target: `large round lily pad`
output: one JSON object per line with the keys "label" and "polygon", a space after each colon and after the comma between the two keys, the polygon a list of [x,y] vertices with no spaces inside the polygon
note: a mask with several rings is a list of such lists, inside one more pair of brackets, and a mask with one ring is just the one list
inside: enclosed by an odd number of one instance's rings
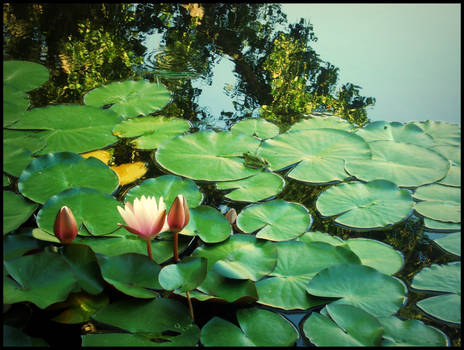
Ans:
{"label": "large round lily pad", "polygon": [[153,262],[147,256],[131,253],[110,257],[102,255],[97,256],[102,275],[105,281],[120,291],[128,295],[138,298],[153,298],[160,295],[152,289],[162,289],[158,281],[158,277],[161,267]]}
{"label": "large round lily pad", "polygon": [[351,305],[335,304],[328,304],[321,313],[313,312],[308,319],[303,322],[303,331],[307,338],[316,346],[351,346],[355,347],[364,346],[379,346],[382,338],[383,328],[377,319],[369,313],[361,309]]}
{"label": "large round lily pad", "polygon": [[417,306],[426,313],[441,320],[457,324],[461,324],[461,261],[449,263],[445,265],[438,265],[434,264],[429,267],[423,268],[419,273],[415,275],[411,284],[412,288],[423,291],[438,292],[446,293],[423,299],[417,302]]}
{"label": "large round lily pad", "polygon": [[345,167],[347,172],[361,180],[366,181],[370,181],[376,179],[384,179],[393,182],[402,187],[415,187],[435,182],[445,177],[449,170],[450,164],[448,160],[438,153],[423,147],[403,142],[387,141],[375,141],[368,143],[372,150],[372,159],[352,160],[347,160]]}
{"label": "large round lily pad", "polygon": [[25,92],[33,90],[43,85],[49,78],[49,72],[44,66],[33,62],[15,60],[3,61],[3,84],[8,84],[13,86],[20,90]]}
{"label": "large round lily pad", "polygon": [[65,300],[70,292],[75,288],[77,282],[71,270],[66,262],[57,254],[45,251],[40,253],[25,256],[15,259],[4,261],[4,267],[11,277],[4,276],[4,288],[3,301],[6,305],[24,301],[30,301],[42,309],[54,303]]}
{"label": "large round lily pad", "polygon": [[394,277],[384,274],[369,266],[352,264],[341,264],[328,267],[320,272],[309,281],[307,291],[312,295],[323,297],[341,298],[332,303],[343,304],[348,304],[361,308],[375,316],[379,317],[390,316],[396,313],[406,300],[407,289],[404,283]]}
{"label": "large round lily pad", "polygon": [[370,123],[356,131],[356,134],[362,137],[368,142],[377,141],[390,141],[410,143],[424,147],[431,147],[434,143],[432,137],[428,135],[419,127],[413,124],[405,124],[398,122],[376,121]]}
{"label": "large round lily pad", "polygon": [[202,328],[201,335],[201,343],[205,346],[217,346],[221,347],[230,346],[290,346],[294,345],[299,335],[297,330],[289,321],[279,314],[271,311],[257,308],[248,308],[237,310],[237,319],[240,327],[218,317],[214,317]]}
{"label": "large round lily pad", "polygon": [[440,121],[425,120],[427,121],[415,122],[410,123],[418,126],[434,139],[436,145],[451,145],[460,146],[461,140],[461,128],[459,124],[452,123]]}
{"label": "large round lily pad", "polygon": [[105,193],[111,193],[115,191],[118,186],[118,177],[109,167],[93,157],[87,159],[77,154],[69,152],[60,152],[58,153],[50,153],[34,159],[29,165],[21,174],[18,184],[18,189],[23,195],[32,200],[39,203],[44,203],[52,196],[70,188],[83,187],[95,189]]}
{"label": "large round lily pad", "polygon": [[[88,245],[96,253],[105,255],[111,257],[131,253],[148,256],[146,243],[140,239],[137,235],[131,233],[122,228],[109,235],[96,238],[82,235],[78,235],[73,243]],[[166,232],[159,234],[156,238],[151,241],[152,253],[154,261],[158,264],[164,263],[173,256],[173,246],[172,233]],[[59,243],[59,240],[53,235],[41,229],[33,229],[32,234],[35,239],[43,241]],[[180,235],[178,239],[178,246],[179,252],[182,252],[192,240],[190,237]]]}
{"label": "large round lily pad", "polygon": [[359,258],[349,249],[345,247],[333,246],[327,243],[319,242],[315,242],[308,244],[303,242],[290,241],[277,243],[277,264],[273,271],[266,277],[256,283],[259,298],[258,303],[287,310],[300,309],[304,310],[308,308],[326,303],[329,300],[309,295],[306,291],[306,287],[309,281],[320,271],[330,266],[340,264],[360,264]]}
{"label": "large round lily pad", "polygon": [[183,235],[198,236],[203,242],[210,243],[215,243],[225,241],[232,233],[232,227],[226,218],[215,208],[203,205],[190,209],[190,219],[188,225],[179,233]]}
{"label": "large round lily pad", "polygon": [[414,346],[419,347],[442,346],[449,346],[449,341],[447,336],[440,330],[434,327],[425,324],[421,321],[415,319],[401,320],[393,316],[389,317],[385,317],[378,318],[384,330],[382,346]]}
{"label": "large round lily pad", "polygon": [[30,102],[28,96],[24,91],[20,90],[13,86],[8,84],[3,84],[3,125],[4,127],[12,124],[20,119],[29,106]]}
{"label": "large round lily pad", "polygon": [[393,225],[407,218],[412,212],[413,201],[411,195],[408,190],[398,188],[394,183],[384,180],[376,180],[366,183],[354,182],[338,184],[333,186],[321,193],[316,202],[316,208],[324,217],[336,216],[335,223],[348,227],[354,230],[363,230],[382,229]]}
{"label": "large round lily pad", "polygon": [[243,234],[238,235],[233,235],[224,242],[218,244],[198,247],[191,255],[208,258],[208,269],[211,269],[225,277],[235,279],[249,279],[253,281],[257,281],[272,271],[277,261],[277,248],[273,243],[263,240],[259,240],[254,236]]}
{"label": "large round lily pad", "polygon": [[127,81],[115,82],[93,89],[84,96],[84,103],[90,106],[101,107],[112,104],[109,109],[126,119],[140,115],[146,115],[160,110],[171,100],[170,92],[161,84],[150,83],[146,80],[133,81],[132,79]]}
{"label": "large round lily pad", "polygon": [[433,184],[425,186],[417,188],[413,195],[414,198],[420,201],[413,204],[415,209],[422,216],[435,220],[454,223],[460,223],[461,219],[461,189],[459,188],[446,186],[438,184]]}
{"label": "large round lily pad", "polygon": [[296,203],[292,203],[282,200],[274,200],[268,202],[252,205],[247,207],[241,211],[237,219],[237,227],[245,233],[252,233],[259,230],[256,234],[257,238],[265,239],[273,241],[282,241],[294,239],[308,230],[312,223],[312,218],[308,211],[303,205]]}
{"label": "large round lily pad", "polygon": [[275,138],[264,141],[259,151],[260,156],[264,157],[270,164],[271,171],[279,171],[292,165],[297,164],[286,176],[301,181],[320,184],[338,181],[342,181],[350,177],[344,170],[344,162],[350,160],[367,159],[371,159],[371,152],[368,144],[360,137],[347,131],[332,129],[317,129],[313,130],[303,130],[295,132],[289,132],[276,136]]}
{"label": "large round lily pad", "polygon": [[117,223],[122,221],[117,209],[117,206],[122,204],[113,197],[94,189],[86,188],[71,188],[49,198],[37,214],[37,223],[39,228],[52,233],[56,216],[61,207],[65,205],[72,211],[77,223],[78,228],[82,224],[94,235],[106,235],[118,229]]}
{"label": "large round lily pad", "polygon": [[164,168],[172,173],[197,180],[212,181],[225,181],[236,180],[248,177],[257,174],[260,170],[247,167],[244,164],[243,154],[247,152],[254,152],[259,145],[260,141],[253,137],[239,133],[206,131],[202,131],[177,137],[161,145],[156,152],[155,157],[156,161]]}
{"label": "large round lily pad", "polygon": [[350,132],[356,130],[355,126],[344,119],[339,117],[330,115],[324,116],[310,115],[308,119],[304,119],[292,125],[289,131],[295,131],[313,129],[320,129],[324,128],[345,130]]}
{"label": "large round lily pad", "polygon": [[233,125],[230,130],[234,132],[239,132],[251,136],[255,136],[261,139],[266,139],[271,138],[279,134],[279,127],[272,123],[263,119],[255,118],[249,119],[242,120]]}
{"label": "large round lily pad", "polygon": [[117,333],[107,332],[99,334],[95,334],[83,335],[82,346],[150,346],[154,347],[159,346],[187,346],[192,347],[196,345],[200,337],[200,330],[190,317],[188,309],[183,303],[172,299],[160,298],[149,301],[132,300],[118,301],[110,304],[96,312],[92,317],[98,322],[122,329],[130,333]]}
{"label": "large round lily pad", "polygon": [[459,257],[461,256],[461,232],[446,233],[438,234],[440,233],[433,234],[429,232],[425,232],[425,235],[429,237],[432,241],[442,249],[447,252]]}
{"label": "large round lily pad", "polygon": [[337,236],[331,236],[330,234],[314,231],[308,231],[297,239],[306,243],[317,242],[325,242],[335,246],[345,245],[358,256],[363,265],[370,266],[385,274],[392,275],[400,270],[403,266],[404,262],[404,258],[401,252],[394,249],[388,244],[373,239],[361,238],[353,238],[345,241]]}
{"label": "large round lily pad", "polygon": [[225,195],[225,197],[234,201],[251,202],[256,202],[267,199],[280,193],[283,189],[285,185],[285,182],[283,178],[277,174],[270,172],[261,172],[256,175],[241,180],[218,182],[215,187],[220,190],[227,190],[231,189],[231,192]]}
{"label": "large round lily pad", "polygon": [[461,185],[461,166],[459,165],[453,165],[452,162],[449,170],[446,176],[441,180],[438,183],[449,186],[460,187]]}
{"label": "large round lily pad", "polygon": [[158,199],[162,196],[168,212],[177,195],[183,195],[187,202],[189,208],[194,208],[201,204],[203,196],[198,187],[191,179],[183,179],[180,177],[172,175],[165,175],[155,178],[151,178],[143,181],[143,182],[129,190],[124,199],[125,202],[133,202],[135,198],[140,197],[143,195],[148,196],[154,196]]}
{"label": "large round lily pad", "polygon": [[3,191],[3,233],[4,235],[16,229],[28,219],[37,208],[38,206],[37,204],[29,201],[22,196],[10,191]]}
{"label": "large round lily pad", "polygon": [[186,257],[179,262],[165,266],[161,270],[158,277],[159,283],[164,290],[177,290],[181,292],[190,291],[199,286],[205,278],[207,273],[207,260],[204,258],[190,257]]}
{"label": "large round lily pad", "polygon": [[197,288],[198,289],[191,292],[191,297],[201,301],[208,300],[214,300],[225,301],[230,303],[242,301],[253,302],[258,300],[258,296],[255,284],[252,280],[242,280],[227,278],[212,270],[209,270],[204,280]]}
{"label": "large round lily pad", "polygon": [[363,238],[354,238],[346,240],[346,243],[351,250],[360,258],[362,264],[368,266],[372,267],[381,272],[388,275],[392,275],[400,271],[404,264],[404,258],[401,252],[394,249],[388,244],[376,240]]}
{"label": "large round lily pad", "polygon": [[130,142],[138,149],[156,149],[163,143],[173,138],[186,132],[190,129],[190,122],[186,120],[177,118],[168,118],[161,116],[156,117],[148,116],[143,117],[134,118],[123,121],[115,126],[113,130],[113,134],[121,138],[136,138]]}
{"label": "large round lily pad", "polygon": [[48,131],[19,130],[3,129],[3,142],[4,146],[8,145],[13,147],[26,149],[27,150],[34,154],[36,153],[46,146],[47,140],[42,137],[51,133]]}
{"label": "large round lily pad", "polygon": [[45,154],[51,152],[69,152],[82,153],[102,148],[117,142],[118,138],[112,134],[112,129],[121,119],[116,113],[89,106],[77,105],[52,105],[47,107],[35,108],[24,113],[23,117],[18,122],[8,127],[14,129],[32,129],[45,130],[38,135],[48,144],[40,150],[39,154]]}
{"label": "large round lily pad", "polygon": [[453,232],[461,229],[461,224],[459,223],[444,222],[424,217],[424,230],[427,231],[449,232]]}
{"label": "large round lily pad", "polygon": [[5,143],[3,151],[3,170],[7,173],[16,177],[19,177],[22,171],[28,166],[30,162],[34,159],[30,151],[24,148],[18,147],[8,143]]}

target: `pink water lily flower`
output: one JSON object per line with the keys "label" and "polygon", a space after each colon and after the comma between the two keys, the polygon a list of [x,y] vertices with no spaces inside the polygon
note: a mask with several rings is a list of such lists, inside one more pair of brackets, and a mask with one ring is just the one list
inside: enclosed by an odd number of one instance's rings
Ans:
{"label": "pink water lily flower", "polygon": [[141,198],[136,198],[131,205],[131,202],[126,202],[124,208],[118,206],[117,209],[127,225],[117,224],[122,226],[132,233],[137,234],[140,238],[148,243],[158,234],[169,229],[166,218],[166,207],[162,196],[157,204],[155,196],[145,197],[143,194]]}

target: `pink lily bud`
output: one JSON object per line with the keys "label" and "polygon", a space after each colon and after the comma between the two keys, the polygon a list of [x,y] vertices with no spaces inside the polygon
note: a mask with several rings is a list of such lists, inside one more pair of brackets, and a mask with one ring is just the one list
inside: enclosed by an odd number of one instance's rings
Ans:
{"label": "pink lily bud", "polygon": [[61,243],[66,244],[70,243],[77,237],[78,229],[77,224],[72,212],[67,206],[62,206],[57,214],[54,225],[54,232],[55,236],[59,239]]}
{"label": "pink lily bud", "polygon": [[169,211],[168,217],[167,219],[170,230],[174,232],[179,232],[188,224],[190,216],[189,215],[189,210],[186,199],[183,195],[178,195],[174,201]]}

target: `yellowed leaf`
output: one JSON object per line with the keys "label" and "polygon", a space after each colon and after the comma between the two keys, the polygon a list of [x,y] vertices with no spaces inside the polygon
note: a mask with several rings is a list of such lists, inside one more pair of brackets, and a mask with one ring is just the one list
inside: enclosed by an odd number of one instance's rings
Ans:
{"label": "yellowed leaf", "polygon": [[109,151],[103,150],[99,150],[90,152],[84,153],[82,153],[81,156],[85,158],[93,157],[98,159],[104,163],[108,165],[111,160],[112,157]]}
{"label": "yellowed leaf", "polygon": [[133,182],[143,176],[147,171],[147,169],[144,162],[138,162],[130,163],[113,166],[109,167],[118,175],[120,185],[122,186]]}

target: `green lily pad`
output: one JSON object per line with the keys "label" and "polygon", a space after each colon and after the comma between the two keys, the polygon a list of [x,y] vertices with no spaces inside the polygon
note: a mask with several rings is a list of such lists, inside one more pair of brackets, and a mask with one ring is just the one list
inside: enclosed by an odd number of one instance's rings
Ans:
{"label": "green lily pad", "polygon": [[289,130],[290,132],[303,130],[328,128],[331,129],[338,129],[350,132],[356,130],[355,126],[344,119],[337,116],[330,115],[322,116],[312,115],[310,114],[308,119],[304,119],[292,125]]}
{"label": "green lily pad", "polygon": [[277,249],[275,245],[268,241],[259,240],[254,236],[243,234],[231,236],[224,242],[215,245],[201,246],[195,249],[191,256],[204,257],[208,259],[208,270],[212,269],[216,272],[227,278],[240,279],[249,279],[253,281],[257,281],[272,271],[277,261]]}
{"label": "green lily pad", "polygon": [[323,242],[328,243],[332,245],[341,245],[345,243],[345,241],[339,237],[330,235],[331,234],[315,231],[310,231],[306,232],[297,238],[298,241],[301,241],[306,243],[315,242]]}
{"label": "green lily pad", "polygon": [[421,310],[430,315],[444,321],[459,324],[461,323],[461,284],[461,261],[457,262],[451,262],[445,265],[438,265],[434,264],[429,267],[424,268],[418,273],[414,277],[411,284],[411,287],[418,290],[447,293],[420,300],[416,304]]}
{"label": "green lily pad", "polygon": [[86,188],[72,188],[50,197],[37,214],[37,223],[40,228],[50,233],[54,232],[54,224],[56,216],[61,207],[65,205],[72,210],[78,227],[83,223],[92,235],[105,235],[111,233],[120,227],[116,224],[122,220],[116,207],[121,204],[111,196],[94,189]]}
{"label": "green lily pad", "polygon": [[312,312],[309,318],[304,321],[303,326],[303,330],[306,337],[316,346],[357,346],[379,346],[382,338],[383,328],[377,319],[369,313],[364,310],[351,305],[335,304],[328,304],[321,313]]}
{"label": "green lily pad", "polygon": [[451,164],[450,168],[446,176],[441,180],[437,183],[449,186],[460,187],[461,185],[461,168],[460,164],[459,166]]}
{"label": "green lily pad", "polygon": [[44,66],[36,63],[27,61],[10,60],[3,62],[3,83],[6,84],[12,85],[18,89],[25,92],[33,90],[43,85],[49,78],[49,72]]}
{"label": "green lily pad", "polygon": [[253,137],[239,133],[206,131],[196,132],[197,133],[179,136],[161,145],[157,150],[155,154],[156,161],[165,169],[175,174],[197,180],[212,181],[225,181],[236,180],[248,177],[257,174],[260,170],[247,167],[244,164],[243,154],[247,152],[253,152],[258,148],[260,141]]}
{"label": "green lily pad", "polygon": [[186,120],[177,118],[168,118],[161,116],[156,117],[146,116],[147,117],[142,117],[125,120],[115,126],[113,130],[113,134],[121,138],[130,138],[137,137],[130,142],[138,149],[143,149],[150,150],[155,149],[165,142],[179,135],[183,134],[189,130],[191,126],[190,122]]}
{"label": "green lily pad", "polygon": [[425,186],[417,188],[413,195],[414,198],[421,201],[414,203],[414,208],[420,215],[435,220],[456,223],[460,223],[461,219],[461,189],[459,188],[446,186],[438,184],[433,184]]}
{"label": "green lily pad", "polygon": [[392,316],[393,317],[379,318],[378,319],[384,330],[382,346],[415,346],[419,347],[440,346],[449,346],[449,341],[447,336],[440,330],[434,327],[426,325],[422,321],[414,319],[402,320]]}
{"label": "green lily pad", "polygon": [[4,159],[3,161],[4,171],[12,176],[19,177],[21,173],[29,164],[34,158],[29,150],[19,147],[17,147],[7,143],[4,145],[3,154]]}
{"label": "green lily pad", "polygon": [[76,280],[71,270],[68,265],[59,255],[45,251],[40,253],[25,256],[15,259],[4,261],[4,266],[9,274],[12,278],[4,276],[4,288],[3,301],[6,305],[24,301],[30,301],[42,309],[54,303],[65,300],[70,292],[76,287]]}
{"label": "green lily pad", "polygon": [[214,300],[225,301],[231,303],[245,300],[251,302],[258,300],[258,296],[255,284],[252,280],[242,280],[227,278],[212,270],[208,271],[204,281],[197,287],[198,293],[194,293],[196,290],[191,293],[191,297],[201,301],[208,300]]}
{"label": "green lily pad", "polygon": [[434,139],[436,145],[451,145],[460,146],[461,141],[461,132],[459,124],[451,123],[441,121],[437,121],[425,120],[427,121],[415,122],[410,123],[418,126]]}
{"label": "green lily pad", "polygon": [[425,232],[426,235],[437,245],[442,249],[447,252],[459,257],[461,256],[461,232],[446,233],[440,234],[439,233],[439,237],[433,238],[429,237],[431,233]]}
{"label": "green lily pad", "polygon": [[265,239],[273,241],[284,241],[293,239],[299,236],[309,229],[312,223],[312,217],[303,205],[296,203],[292,203],[282,200],[274,200],[268,202],[252,205],[245,208],[241,211],[237,219],[237,227],[245,233],[252,233],[259,230],[256,234],[257,238]]}
{"label": "green lily pad", "polygon": [[65,244],[61,250],[63,259],[67,262],[76,278],[81,288],[92,295],[96,295],[102,292],[104,288],[104,282],[101,275],[96,256],[89,246],[80,244]]}
{"label": "green lily pad", "polygon": [[340,184],[333,186],[321,193],[316,202],[316,208],[324,217],[336,216],[335,223],[344,226],[349,227],[354,230],[364,230],[383,229],[391,226],[407,218],[412,212],[413,201],[411,195],[408,190],[400,189],[392,182],[384,180],[375,180],[367,183],[353,182]]}
{"label": "green lily pad", "polygon": [[22,196],[10,191],[3,191],[3,233],[4,235],[16,229],[28,219],[36,209],[38,205],[29,201]]}
{"label": "green lily pad", "polygon": [[460,146],[446,145],[439,145],[435,146],[429,148],[440,154],[452,162],[452,164],[456,165],[460,165],[461,163],[461,150]]}
{"label": "green lily pad", "polygon": [[297,164],[292,170],[287,173],[287,176],[300,181],[319,184],[342,181],[350,177],[344,169],[344,163],[349,160],[370,159],[371,153],[369,146],[361,137],[346,131],[333,129],[311,129],[281,134],[271,139],[264,141],[259,150],[259,155],[265,158],[270,164],[271,171],[279,171],[292,165]]}
{"label": "green lily pad", "polygon": [[164,266],[159,273],[158,280],[162,288],[168,290],[175,290],[177,289],[182,292],[193,290],[201,284],[205,278],[207,273],[207,260],[204,258],[187,257],[177,263]]}
{"label": "green lily pad", "polygon": [[201,329],[201,343],[205,346],[289,346],[294,345],[299,335],[297,330],[289,321],[279,314],[271,311],[257,308],[249,308],[247,309],[239,309],[236,315],[240,327],[218,317],[213,318]]}
{"label": "green lily pad", "polygon": [[224,197],[234,201],[249,202],[256,202],[267,199],[280,193],[283,189],[285,185],[285,182],[283,178],[276,174],[271,172],[261,172],[256,175],[243,179],[235,181],[216,182],[216,188],[220,190],[228,190],[233,190]]}
{"label": "green lily pad", "polygon": [[[134,234],[130,233],[124,229],[120,229],[108,236],[101,236],[96,239],[93,237],[89,237],[78,235],[73,242],[88,245],[96,253],[105,255],[110,257],[130,253],[135,253],[148,256],[146,243]],[[173,247],[172,234],[167,232],[161,233],[151,243],[153,258],[158,265],[170,259],[173,255]],[[53,235],[46,232],[40,229],[34,229],[32,232],[34,238],[39,240],[60,243],[58,239]],[[179,253],[183,251],[191,241],[190,237],[180,235],[178,239],[178,245]]]}
{"label": "green lily pad", "polygon": [[24,113],[23,118],[14,124],[8,127],[12,129],[32,129],[47,130],[38,135],[48,144],[37,153],[42,154],[53,152],[68,152],[81,153],[103,148],[116,142],[118,138],[112,134],[112,129],[121,119],[116,113],[89,106],[77,105],[52,105],[47,107],[35,108]]}
{"label": "green lily pad", "polygon": [[327,243],[319,242],[314,242],[307,244],[303,242],[290,241],[276,243],[277,249],[277,264],[273,271],[265,278],[256,283],[259,298],[258,303],[287,310],[298,309],[305,309],[326,303],[327,299],[309,295],[306,290],[309,281],[319,272],[329,266],[340,264],[360,264],[359,258],[349,249],[345,247],[333,246]]}
{"label": "green lily pad", "polygon": [[181,235],[196,236],[200,237],[201,240],[206,243],[217,243],[226,240],[232,233],[232,227],[226,218],[217,209],[203,205],[198,207],[190,209],[190,219],[187,225],[180,233]]}
{"label": "green lily pad", "polygon": [[17,328],[9,326],[4,323],[3,326],[3,347],[29,347],[36,346],[45,347],[49,346],[43,339],[29,336],[22,331]]}
{"label": "green lily pad", "polygon": [[100,107],[111,104],[113,104],[109,109],[125,119],[142,115],[146,115],[160,110],[171,100],[170,92],[161,84],[150,83],[148,80],[140,80],[138,81],[128,80],[121,82],[115,82],[93,89],[84,96],[84,103],[89,106]]}
{"label": "green lily pad", "polygon": [[390,316],[394,314],[402,307],[406,300],[407,289],[404,283],[400,280],[396,278],[382,273],[371,267],[362,265],[350,264],[341,264],[328,267],[320,272],[309,281],[307,291],[312,295],[323,297],[341,298],[332,303],[341,304],[347,304],[359,307],[375,316],[379,317]]}
{"label": "green lily pad", "polygon": [[392,275],[401,270],[404,264],[404,258],[401,252],[394,249],[389,245],[385,243],[376,240],[363,238],[353,238],[346,240],[346,243],[351,250],[360,258],[362,264],[368,266],[375,268],[378,271],[387,275]]}
{"label": "green lily pad", "polygon": [[3,84],[3,125],[4,127],[12,124],[21,118],[24,113],[28,108],[30,103],[28,95],[23,91],[18,89],[13,86],[8,84]]}
{"label": "green lily pad", "polygon": [[46,146],[46,141],[43,137],[51,132],[45,131],[37,131],[15,130],[3,129],[4,146],[8,145],[17,148],[23,148],[29,151],[33,154],[37,153],[39,151]]}
{"label": "green lily pad", "polygon": [[51,310],[62,310],[58,315],[52,318],[53,321],[64,324],[77,324],[89,321],[91,316],[100,309],[109,304],[109,297],[103,293],[99,295],[93,295],[81,292],[82,293],[71,293],[66,301],[55,304],[48,309]]}
{"label": "green lily pad", "polygon": [[7,260],[19,257],[30,251],[42,248],[43,244],[32,236],[32,232],[30,229],[29,231],[12,234],[7,235],[3,237],[3,259]]}
{"label": "green lily pad", "polygon": [[349,239],[345,241],[337,236],[332,236],[326,233],[310,231],[299,237],[299,240],[306,243],[317,242],[325,242],[335,246],[345,245],[358,256],[363,265],[370,266],[387,275],[392,275],[400,270],[404,264],[404,258],[401,252],[394,249],[389,245],[385,243],[376,240],[364,238],[357,238]]}
{"label": "green lily pad", "polygon": [[119,183],[117,174],[101,161],[93,157],[85,158],[77,154],[69,152],[61,152],[57,153],[50,153],[34,159],[29,165],[21,174],[18,184],[18,189],[23,195],[32,200],[39,203],[43,203],[53,196],[67,189],[81,187],[92,188],[100,191],[104,193],[113,193],[117,188]]}
{"label": "green lily pad", "polygon": [[148,301],[144,300],[136,300],[118,301],[110,304],[96,312],[93,317],[96,321],[116,327],[131,332],[123,337],[119,337],[120,333],[105,333],[101,334],[83,335],[82,346],[141,346],[188,346],[192,347],[196,345],[200,337],[200,330],[197,325],[193,323],[187,307],[182,303],[176,300],[161,298]]}
{"label": "green lily pad", "polygon": [[419,146],[402,142],[388,141],[375,141],[368,143],[372,151],[372,159],[352,160],[348,160],[345,165],[345,168],[348,173],[363,181],[371,181],[377,179],[384,179],[395,183],[401,187],[417,187],[426,184],[432,183],[445,177],[449,170],[450,165],[449,161],[439,154],[429,149]]}
{"label": "green lily pad", "polygon": [[140,197],[143,195],[148,196],[154,196],[157,200],[162,196],[168,212],[177,195],[182,194],[186,200],[189,208],[194,208],[201,204],[203,196],[198,187],[191,179],[183,179],[180,177],[172,175],[164,175],[156,178],[149,178],[138,185],[131,188],[126,195],[124,199],[125,202],[133,202],[135,198]]}
{"label": "green lily pad", "polygon": [[147,257],[139,254],[130,253],[111,257],[101,255],[97,256],[102,275],[105,281],[120,291],[136,298],[153,298],[159,296],[157,292],[151,289],[162,289],[158,281],[158,277],[161,267],[153,262]]}
{"label": "green lily pad", "polygon": [[431,147],[434,143],[432,137],[428,135],[419,127],[413,124],[404,124],[400,122],[374,121],[356,131],[356,134],[360,136],[368,142],[379,141],[388,141],[403,142],[413,144],[424,147]]}
{"label": "green lily pad", "polygon": [[451,232],[453,232],[461,229],[461,224],[459,223],[441,222],[443,221],[434,220],[424,217],[424,230],[427,231]]}
{"label": "green lily pad", "polygon": [[279,127],[272,123],[263,119],[255,118],[249,119],[242,120],[236,123],[229,129],[233,132],[239,132],[251,136],[255,136],[261,139],[268,139],[273,137],[279,134]]}

